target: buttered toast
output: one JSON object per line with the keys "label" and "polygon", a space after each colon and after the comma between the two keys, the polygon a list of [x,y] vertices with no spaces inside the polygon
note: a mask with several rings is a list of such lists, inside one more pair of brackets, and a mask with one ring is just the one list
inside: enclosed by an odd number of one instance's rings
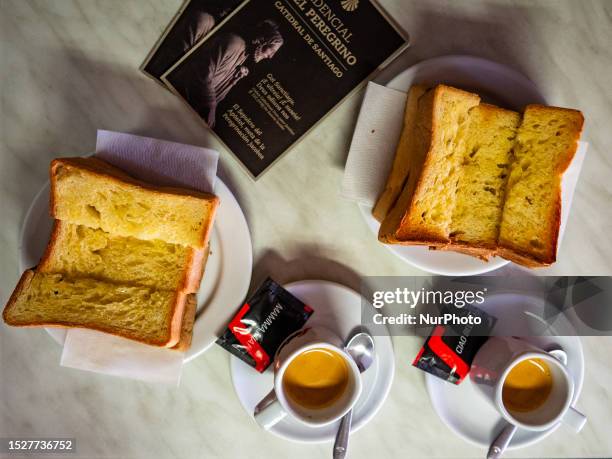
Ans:
{"label": "buttered toast", "polygon": [[410,173],[403,189],[394,206],[382,222],[378,236],[380,241],[387,243],[405,244],[444,245],[449,243],[450,226],[461,162],[462,141],[461,132],[468,121],[468,111],[479,103],[480,97],[474,94],[444,85],[438,85],[421,96],[418,102],[414,139],[415,145],[410,156],[408,169]]}
{"label": "buttered toast", "polygon": [[142,240],[131,237],[115,236],[100,229],[95,229],[56,219],[47,249],[38,267],[39,272],[61,273],[73,277],[85,276],[109,282],[139,285],[165,290],[179,290],[191,293],[198,291],[203,271],[203,263],[207,249],[198,249],[178,244],[168,243],[157,239],[151,240]]}
{"label": "buttered toast", "polygon": [[510,260],[531,267],[547,266],[555,262],[561,215],[561,177],[574,157],[584,122],[582,113],[576,110],[538,105],[528,105],[525,110],[523,120],[519,130],[513,152],[514,159],[508,179],[498,242],[498,254]]}
{"label": "buttered toast", "polygon": [[51,213],[54,218],[93,228],[99,228],[106,232],[125,237],[129,236],[145,240],[157,239],[176,244],[180,244],[197,248],[204,248],[208,242],[212,224],[219,201],[217,197],[211,194],[184,189],[155,187],[134,179],[122,171],[95,157],[86,158],[61,158],[52,161],[50,170],[51,180]]}
{"label": "buttered toast", "polygon": [[[186,295],[177,291],[154,290],[146,287],[107,283],[89,278],[70,278],[61,274],[43,273],[27,270],[22,276],[3,312],[3,319],[7,324],[15,326],[46,326],[83,327],[105,332],[157,346],[171,347],[176,345],[180,338],[183,311]],[[180,320],[176,320],[176,311],[179,307],[181,311]]]}
{"label": "buttered toast", "polygon": [[[388,244],[427,245],[432,249],[457,251],[486,260],[495,254],[529,267],[547,266],[555,261],[561,213],[561,178],[575,154],[583,125],[583,117],[580,111],[539,105],[528,105],[523,114],[479,102],[478,95],[441,85],[423,93],[416,102],[408,96],[404,126],[388,182],[373,211],[375,217],[383,215],[390,197],[389,190],[396,190],[400,173],[405,174],[403,189],[383,220],[378,235],[380,241]],[[410,94],[418,94],[419,87]]]}
{"label": "buttered toast", "polygon": [[51,213],[56,218],[51,237],[44,255],[37,268],[25,271],[3,312],[4,321],[9,325],[26,327],[47,326],[90,328],[151,345],[185,350],[190,346],[195,316],[195,293],[199,288],[209,250],[208,241],[218,202],[217,196],[186,189],[156,187],[137,181],[122,171],[96,158],[69,158],[54,160],[51,165]]}
{"label": "buttered toast", "polygon": [[472,108],[469,113],[469,125],[462,155],[461,172],[457,187],[455,204],[452,215],[449,235],[451,242],[444,248],[459,251],[486,259],[496,252],[506,185],[511,159],[511,152],[521,119],[519,113],[486,104],[481,104]]}

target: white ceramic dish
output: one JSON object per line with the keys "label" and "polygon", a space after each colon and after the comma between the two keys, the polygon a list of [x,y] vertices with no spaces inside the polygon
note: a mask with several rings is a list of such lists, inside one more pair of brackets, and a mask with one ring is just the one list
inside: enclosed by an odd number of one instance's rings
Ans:
{"label": "white ceramic dish", "polygon": [[[534,84],[522,74],[508,67],[485,59],[468,56],[443,56],[418,63],[399,74],[388,83],[387,87],[405,92],[414,84],[421,83],[432,85],[443,83],[472,91],[481,95],[484,101],[496,104],[506,108],[521,110],[526,105],[532,103],[546,104],[545,99]],[[454,276],[476,275],[494,270],[506,265],[508,261],[494,256],[488,263],[470,256],[452,252],[432,251],[423,246],[385,245],[389,250],[408,263],[422,270],[435,274]],[[371,206],[360,205],[361,212],[372,232],[377,235],[380,223],[371,216]]]}
{"label": "white ceramic dish", "polygon": [[[249,230],[243,213],[233,194],[221,180],[217,178],[214,193],[221,199],[211,236],[211,251],[205,269],[205,274],[198,295],[198,308],[194,328],[192,345],[185,357],[185,362],[192,360],[211,346],[227,324],[234,310],[244,299],[250,284],[252,267],[252,248]],[[20,268],[21,272],[38,264],[48,242],[53,222],[49,214],[49,183],[47,183],[35,197],[26,215],[20,237]],[[60,328],[47,328],[47,332],[62,346],[67,332]]]}
{"label": "white ceramic dish", "polygon": [[[334,283],[323,281],[302,281],[286,285],[287,290],[307,304],[313,307],[315,311],[306,326],[325,326],[344,339],[357,327],[361,326],[361,296],[355,291]],[[374,363],[362,376],[362,393],[354,408],[352,432],[359,429],[372,419],[387,398],[393,379],[395,367],[394,355],[391,338],[387,336],[374,336],[376,355]],[[262,375],[238,358],[231,356],[231,372],[233,384],[238,397],[246,412],[252,417],[254,408],[261,399],[269,393],[273,386],[273,372],[270,366]],[[297,442],[314,443],[332,441],[335,437],[340,421],[320,427],[309,427],[292,418],[287,417],[272,427],[269,431],[277,436]]]}
{"label": "white ceramic dish", "polygon": [[[562,349],[567,353],[568,360],[567,368],[575,383],[575,389],[572,405],[579,399],[584,379],[584,359],[581,341],[578,336],[570,336],[575,333],[571,324],[562,313],[557,317],[552,327],[548,327],[541,319],[544,315],[542,301],[532,297],[509,293],[490,296],[480,308],[498,318],[498,323],[513,323],[513,329],[518,330],[522,329],[540,333],[544,326],[546,336],[531,336],[522,338],[543,350]],[[486,400],[468,378],[456,386],[426,373],[426,385],[434,409],[446,425],[461,438],[487,450],[506,423],[499,412]],[[540,441],[560,427],[560,423],[544,431],[532,431],[519,428],[508,447],[514,449],[524,447]],[[572,432],[567,435],[577,435]]]}

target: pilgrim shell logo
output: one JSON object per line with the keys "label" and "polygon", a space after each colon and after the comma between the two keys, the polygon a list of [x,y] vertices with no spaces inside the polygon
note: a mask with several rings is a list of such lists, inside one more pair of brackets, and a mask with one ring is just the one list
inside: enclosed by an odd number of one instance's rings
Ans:
{"label": "pilgrim shell logo", "polygon": [[342,8],[346,10],[347,11],[353,11],[357,9],[359,4],[359,0],[342,0],[341,3]]}

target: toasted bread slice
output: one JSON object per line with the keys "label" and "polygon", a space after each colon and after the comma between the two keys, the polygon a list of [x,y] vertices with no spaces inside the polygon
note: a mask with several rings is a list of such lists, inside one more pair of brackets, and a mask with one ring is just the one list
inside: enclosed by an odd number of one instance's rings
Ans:
{"label": "toasted bread slice", "polygon": [[462,133],[468,122],[468,110],[479,103],[480,99],[478,95],[443,85],[439,85],[424,94],[418,102],[414,144],[408,167],[410,171],[407,181],[395,205],[382,222],[379,232],[379,240],[383,242],[411,245],[418,244],[437,246],[448,244],[452,214],[455,202],[456,187],[459,179],[463,136]]}
{"label": "toasted bread slice", "polygon": [[174,290],[192,293],[198,290],[202,274],[204,257],[206,249],[196,249],[186,246],[168,243],[158,240],[142,240],[131,237],[114,236],[100,229],[95,229],[62,221],[56,220],[46,252],[38,267],[39,272],[64,274],[69,277],[88,277],[109,282],[146,286],[161,290]]}
{"label": "toasted bread slice", "polygon": [[134,179],[122,171],[95,157],[86,158],[66,158],[53,160],[50,171],[51,181],[51,215],[57,219],[102,230],[115,235],[146,240],[159,239],[167,242],[204,249],[208,241],[219,199],[214,195],[185,189],[155,187]]}
{"label": "toasted bread slice", "polygon": [[469,111],[470,120],[461,163],[462,172],[457,187],[455,205],[452,215],[449,235],[451,243],[443,248],[479,257],[486,260],[496,251],[503,206],[505,190],[511,159],[511,152],[521,119],[521,114],[486,104],[480,104]]}
{"label": "toasted bread slice", "polygon": [[[13,326],[52,326],[89,328],[157,346],[173,347],[179,342],[183,318],[183,313],[186,295],[182,292],[159,290],[139,286],[117,285],[87,278],[72,279],[60,274],[38,273],[28,269],[22,276],[3,312],[3,318],[6,323]],[[175,311],[178,307],[182,311],[177,319]]]}
{"label": "toasted bread slice", "polygon": [[537,267],[549,265],[556,261],[556,256],[561,213],[561,182],[562,176],[574,157],[584,122],[582,113],[576,110],[538,105],[530,105],[526,107],[513,151],[514,158],[506,188],[506,196],[498,241],[498,253],[505,258],[528,267]]}
{"label": "toasted bread slice", "polygon": [[427,86],[423,85],[413,85],[408,92],[405,110],[403,127],[391,169],[384,189],[377,201],[372,211],[373,216],[381,223],[397,200],[408,178],[409,172],[409,166],[416,147],[414,141],[417,116],[418,100],[427,90]]}

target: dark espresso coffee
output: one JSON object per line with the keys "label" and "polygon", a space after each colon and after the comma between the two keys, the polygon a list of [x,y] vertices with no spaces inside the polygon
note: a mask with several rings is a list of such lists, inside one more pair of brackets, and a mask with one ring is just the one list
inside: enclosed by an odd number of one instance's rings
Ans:
{"label": "dark espresso coffee", "polygon": [[520,412],[527,412],[535,410],[544,404],[548,398],[552,389],[553,383],[553,379],[550,368],[543,359],[533,358],[521,362],[514,366],[507,376],[504,382],[502,392],[502,398],[504,405],[509,411]]}
{"label": "dark espresso coffee", "polygon": [[310,409],[321,409],[333,405],[342,395],[348,386],[349,378],[349,368],[344,357],[337,352],[326,348],[314,348],[301,353],[291,361],[284,373],[282,383],[287,396],[292,402],[302,407]]}

